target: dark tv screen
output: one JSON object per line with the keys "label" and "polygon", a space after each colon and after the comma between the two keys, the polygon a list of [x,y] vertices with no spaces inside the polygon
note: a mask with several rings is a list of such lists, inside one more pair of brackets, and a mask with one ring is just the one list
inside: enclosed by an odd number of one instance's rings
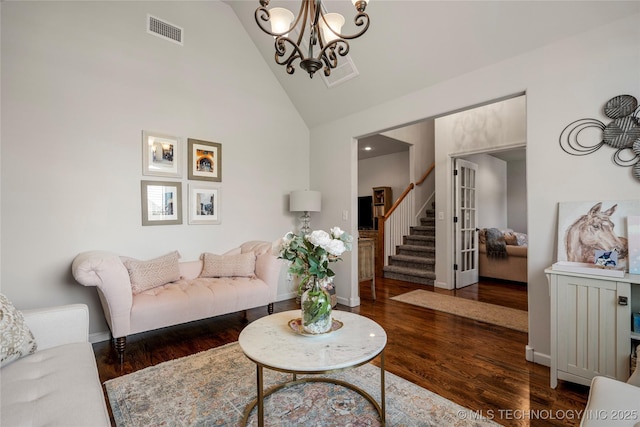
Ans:
{"label": "dark tv screen", "polygon": [[373,212],[373,200],[372,196],[365,196],[361,197],[358,197],[358,229],[374,229]]}

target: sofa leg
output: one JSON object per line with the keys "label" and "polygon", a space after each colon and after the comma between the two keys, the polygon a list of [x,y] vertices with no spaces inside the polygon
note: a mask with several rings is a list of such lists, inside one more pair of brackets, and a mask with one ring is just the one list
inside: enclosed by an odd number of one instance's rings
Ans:
{"label": "sofa leg", "polygon": [[114,339],[114,346],[120,362],[123,362],[124,358],[124,354],[126,345],[126,336],[122,337],[119,337]]}
{"label": "sofa leg", "polygon": [[274,305],[273,303],[269,303],[267,307],[267,310],[269,315],[273,314],[274,310]]}

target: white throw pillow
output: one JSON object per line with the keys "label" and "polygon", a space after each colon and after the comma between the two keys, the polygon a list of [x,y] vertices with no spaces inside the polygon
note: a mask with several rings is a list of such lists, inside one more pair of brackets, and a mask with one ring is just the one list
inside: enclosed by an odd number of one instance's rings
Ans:
{"label": "white throw pillow", "polygon": [[180,255],[178,251],[173,252],[151,260],[142,261],[129,258],[122,260],[129,273],[133,295],[137,294],[149,289],[157,287],[180,279],[179,261]]}
{"label": "white throw pillow", "polygon": [[34,336],[24,321],[22,313],[15,308],[5,295],[0,294],[0,334],[1,338],[0,353],[0,366],[4,366],[24,356],[34,353],[37,349],[37,345]]}
{"label": "white throw pillow", "polygon": [[203,269],[199,277],[254,277],[255,273],[255,263],[256,257],[254,252],[246,252],[248,253],[233,255],[219,255],[208,253],[202,254],[203,264]]}

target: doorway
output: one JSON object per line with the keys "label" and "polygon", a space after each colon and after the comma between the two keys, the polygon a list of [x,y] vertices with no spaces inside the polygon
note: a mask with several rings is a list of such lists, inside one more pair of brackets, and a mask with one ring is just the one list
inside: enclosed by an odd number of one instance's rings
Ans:
{"label": "doorway", "polygon": [[[483,215],[492,213],[496,208],[508,213],[509,226],[526,234],[526,129],[525,94],[517,94],[474,107],[433,118],[384,132],[385,136],[392,136],[399,141],[410,143],[413,151],[409,165],[411,182],[415,182],[415,175],[421,175],[425,166],[434,163],[438,165],[431,187],[421,197],[421,201],[416,203],[416,207],[422,206],[422,201],[429,200],[435,194],[436,235],[435,239],[438,250],[436,256],[436,288],[454,290],[455,281],[453,267],[455,260],[452,238],[454,225],[451,157],[464,158],[474,155],[484,155],[494,160],[503,162],[503,169],[509,168],[509,188],[503,190],[502,196],[507,197],[509,207],[492,207],[479,209],[478,228],[492,221],[483,221]],[[478,187],[479,204],[484,207],[491,199],[482,195],[485,189],[495,187],[495,182]],[[407,139],[418,132],[407,132],[407,128],[424,125],[419,138]],[[516,180],[510,177],[514,171],[521,171]],[[359,149],[363,149],[360,138],[358,144]],[[507,228],[507,220],[500,227]],[[481,164],[479,174],[484,172]],[[511,226],[512,221],[518,225]]]}

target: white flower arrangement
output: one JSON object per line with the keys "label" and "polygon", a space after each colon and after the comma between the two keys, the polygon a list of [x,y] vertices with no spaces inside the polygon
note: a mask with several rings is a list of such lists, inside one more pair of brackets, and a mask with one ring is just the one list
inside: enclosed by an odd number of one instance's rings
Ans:
{"label": "white flower arrangement", "polygon": [[289,231],[280,241],[278,258],[287,260],[291,262],[288,272],[301,278],[299,292],[303,291],[311,278],[316,277],[323,284],[331,283],[331,279],[335,274],[329,267],[329,263],[341,260],[340,256],[345,252],[352,250],[352,237],[338,227],[332,227],[329,232],[322,230],[316,230],[307,235],[297,234]]}

